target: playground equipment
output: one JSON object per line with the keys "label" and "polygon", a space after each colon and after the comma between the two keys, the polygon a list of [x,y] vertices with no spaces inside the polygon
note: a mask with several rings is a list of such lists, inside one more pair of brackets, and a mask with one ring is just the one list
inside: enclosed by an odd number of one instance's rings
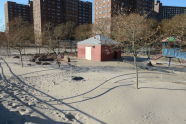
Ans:
{"label": "playground equipment", "polygon": [[173,58],[177,58],[181,64],[181,60],[186,60],[186,52],[182,51],[180,46],[181,42],[180,40],[174,37],[169,37],[165,39],[162,41],[163,50],[162,48],[162,56],[165,57],[169,58],[169,67],[171,63],[171,59]]}

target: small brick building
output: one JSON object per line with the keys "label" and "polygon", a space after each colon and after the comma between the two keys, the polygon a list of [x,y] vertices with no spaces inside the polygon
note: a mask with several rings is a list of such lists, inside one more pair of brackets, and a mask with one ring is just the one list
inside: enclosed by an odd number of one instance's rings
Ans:
{"label": "small brick building", "polygon": [[80,42],[79,41],[77,45],[78,51],[78,58],[81,59],[85,59],[95,61],[108,61],[117,60],[121,58],[121,50],[117,49],[116,47],[118,44],[119,43],[115,41],[104,36],[100,35],[96,35],[96,36],[90,38],[86,40]]}

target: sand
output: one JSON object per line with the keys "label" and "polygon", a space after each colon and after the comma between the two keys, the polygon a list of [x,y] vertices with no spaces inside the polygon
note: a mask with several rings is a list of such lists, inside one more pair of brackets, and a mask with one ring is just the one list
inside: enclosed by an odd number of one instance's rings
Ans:
{"label": "sand", "polygon": [[[149,70],[144,70],[140,69],[140,73],[139,85],[140,89],[136,90],[136,84],[135,71],[132,64],[124,62],[92,62],[90,61],[73,59],[71,65],[67,63],[63,63],[60,69],[55,63],[45,66],[35,64],[28,61],[29,57],[25,57],[24,62],[25,66],[22,68],[20,64],[19,59],[15,59],[11,57],[2,57],[1,61],[0,72],[0,124],[185,124],[186,122],[186,75],[186,70],[184,66],[179,69],[171,68],[170,69],[162,65],[156,68]],[[84,80],[78,81],[73,81],[71,76],[79,76],[84,78]]]}

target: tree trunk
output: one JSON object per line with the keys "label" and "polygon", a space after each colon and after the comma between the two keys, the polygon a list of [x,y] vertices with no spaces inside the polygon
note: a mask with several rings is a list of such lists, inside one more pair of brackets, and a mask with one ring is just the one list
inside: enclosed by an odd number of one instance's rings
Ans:
{"label": "tree trunk", "polygon": [[67,47],[66,49],[67,45],[65,42],[64,45],[65,49],[64,47],[65,51],[64,50],[65,54],[67,51]]}
{"label": "tree trunk", "polygon": [[60,52],[60,44],[58,39],[58,55]]}
{"label": "tree trunk", "polygon": [[60,67],[60,60],[58,60],[58,55],[61,55],[59,53],[57,54],[55,51],[55,49],[53,49],[53,52],[56,56],[56,64],[57,62],[59,69]]}
{"label": "tree trunk", "polygon": [[9,46],[7,44],[7,54],[9,57]]}
{"label": "tree trunk", "polygon": [[26,48],[24,48],[24,55],[26,55]]}
{"label": "tree trunk", "polygon": [[39,56],[41,52],[40,51],[40,50],[41,49],[39,45]]}
{"label": "tree trunk", "polygon": [[22,68],[24,66],[23,63],[22,53],[20,49],[19,54],[20,52],[20,57]]}
{"label": "tree trunk", "polygon": [[11,55],[9,43],[8,41],[7,46],[7,55],[10,56]]}
{"label": "tree trunk", "polygon": [[137,59],[137,55],[136,54],[132,57],[134,57],[134,61],[136,72],[136,84],[138,90],[139,88],[139,79],[138,70]]}
{"label": "tree trunk", "polygon": [[72,50],[72,41],[70,41],[71,51],[71,55],[73,53]]}
{"label": "tree trunk", "polygon": [[150,62],[151,49],[152,48],[148,47],[146,53],[147,53],[147,57]]}

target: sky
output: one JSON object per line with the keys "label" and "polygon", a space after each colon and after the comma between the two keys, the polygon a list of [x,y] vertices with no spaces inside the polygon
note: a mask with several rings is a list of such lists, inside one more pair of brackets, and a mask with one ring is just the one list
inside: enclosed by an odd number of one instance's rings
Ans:
{"label": "sky", "polygon": [[[186,0],[162,0],[160,1],[164,4],[162,5],[177,6],[181,6],[186,7]],[[0,0],[0,31],[3,31],[4,29],[5,22],[4,15],[4,3],[8,0]],[[27,4],[28,2],[28,0],[9,0],[12,1],[20,3]],[[89,1],[93,2],[93,0],[82,0],[85,1]]]}

